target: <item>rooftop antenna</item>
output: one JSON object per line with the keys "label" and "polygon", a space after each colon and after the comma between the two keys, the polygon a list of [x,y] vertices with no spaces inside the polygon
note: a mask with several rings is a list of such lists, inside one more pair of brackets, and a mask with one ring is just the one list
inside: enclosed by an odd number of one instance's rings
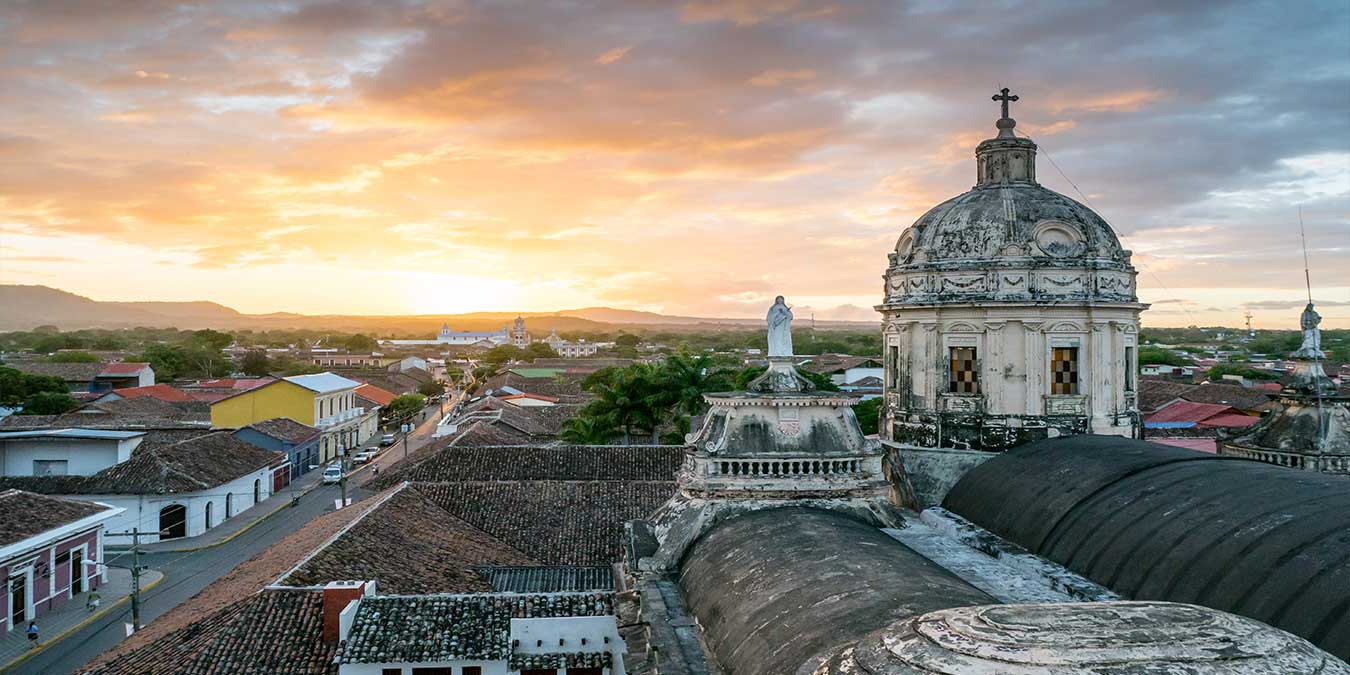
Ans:
{"label": "rooftop antenna", "polygon": [[1303,256],[1305,264],[1305,284],[1307,289],[1308,301],[1311,305],[1312,301],[1310,278],[1308,256],[1306,238],[1306,232],[1302,215],[1301,204],[1298,208],[1298,213],[1302,246]]}
{"label": "rooftop antenna", "polygon": [[[1316,401],[1318,436],[1316,440],[1320,450],[1324,449],[1329,435],[1329,422],[1323,413],[1323,399],[1320,384],[1315,377],[1313,387]],[[1305,282],[1309,306],[1313,302],[1312,298],[1306,236],[1301,205],[1299,205],[1298,212],[1302,249],[1305,265]],[[1319,367],[1314,372],[1321,372]]]}

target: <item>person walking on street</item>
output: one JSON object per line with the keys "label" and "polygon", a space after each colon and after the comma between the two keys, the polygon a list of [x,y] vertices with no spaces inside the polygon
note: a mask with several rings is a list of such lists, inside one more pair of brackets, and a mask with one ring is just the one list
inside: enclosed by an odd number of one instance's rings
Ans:
{"label": "person walking on street", "polygon": [[88,593],[86,604],[87,611],[93,612],[98,609],[101,599],[100,595],[95,591]]}
{"label": "person walking on street", "polygon": [[30,646],[30,648],[35,648],[39,646],[39,630],[35,622],[36,621],[30,621],[29,625],[26,631]]}

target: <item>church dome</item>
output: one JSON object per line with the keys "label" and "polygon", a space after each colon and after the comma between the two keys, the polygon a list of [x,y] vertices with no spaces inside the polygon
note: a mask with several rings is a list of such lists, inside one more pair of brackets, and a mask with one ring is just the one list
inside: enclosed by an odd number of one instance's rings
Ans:
{"label": "church dome", "polygon": [[932,208],[901,234],[891,255],[886,277],[886,305],[935,304],[1003,299],[1019,301],[1070,298],[1137,303],[1130,251],[1124,249],[1109,224],[1086,205],[1036,183],[1036,143],[1013,133],[1016,122],[1007,116],[1007,100],[1003,117],[997,121],[998,136],[984,141],[976,149],[977,183],[972,189]]}
{"label": "church dome", "polygon": [[1101,217],[1079,202],[1036,184],[1012,184],[1008,185],[982,185],[938,205],[926,213],[901,235],[896,245],[896,262],[901,265],[929,262],[1025,257],[1052,259],[1062,263],[1074,260],[1101,259],[1126,262],[1128,257],[1111,228]]}

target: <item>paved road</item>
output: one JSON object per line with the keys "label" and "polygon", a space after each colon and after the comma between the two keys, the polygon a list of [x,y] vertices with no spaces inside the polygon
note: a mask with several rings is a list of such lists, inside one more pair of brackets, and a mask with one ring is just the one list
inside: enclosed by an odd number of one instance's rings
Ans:
{"label": "paved road", "polygon": [[[142,564],[165,574],[163,581],[143,594],[141,615],[143,627],[192,596],[220,577],[319,515],[329,512],[341,494],[338,485],[323,485],[306,494],[298,507],[282,509],[229,542],[216,547],[183,553],[158,553],[141,555]],[[125,637],[124,624],[131,622],[130,604],[126,603],[10,671],[16,675],[54,675],[77,672],[79,668],[99,654],[113,647]],[[409,453],[430,441],[437,422],[441,405],[426,407],[417,428],[409,437]],[[348,483],[348,495],[354,503],[371,495],[359,487],[371,474],[364,470],[356,480]],[[377,461],[382,470],[403,457],[403,441],[381,454]],[[463,393],[454,392],[443,408],[448,410]],[[116,559],[115,564],[129,564],[129,555]]]}
{"label": "paved road", "polygon": [[[317,516],[330,511],[338,495],[338,487],[326,484],[312,491],[302,498],[298,507],[282,509],[234,539],[219,546],[192,552],[145,554],[141,563],[164,573],[165,579],[143,595],[141,622],[145,625],[187,599],[238,565],[257,554]],[[56,675],[75,672],[91,659],[114,646],[125,637],[124,624],[131,621],[130,603],[121,606],[16,667],[12,672],[24,675]],[[349,485],[349,496],[356,502],[370,494]],[[129,563],[129,555],[117,560],[117,564]]]}

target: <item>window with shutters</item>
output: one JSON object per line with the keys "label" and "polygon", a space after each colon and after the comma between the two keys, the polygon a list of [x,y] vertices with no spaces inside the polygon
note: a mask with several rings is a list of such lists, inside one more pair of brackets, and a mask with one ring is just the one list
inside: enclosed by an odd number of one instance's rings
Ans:
{"label": "window with shutters", "polygon": [[1074,395],[1079,393],[1078,381],[1079,369],[1078,354],[1080,350],[1076,347],[1053,347],[1052,351],[1051,366],[1051,395]]}
{"label": "window with shutters", "polygon": [[949,392],[961,394],[979,394],[979,384],[977,360],[977,349],[971,346],[949,348],[950,363]]}

